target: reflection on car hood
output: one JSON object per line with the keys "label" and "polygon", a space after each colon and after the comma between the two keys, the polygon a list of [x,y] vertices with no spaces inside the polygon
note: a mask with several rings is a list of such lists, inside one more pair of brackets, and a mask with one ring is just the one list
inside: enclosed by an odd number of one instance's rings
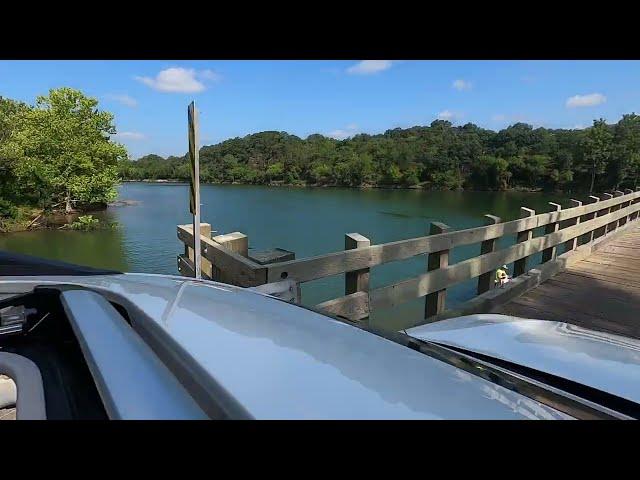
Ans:
{"label": "reflection on car hood", "polygon": [[485,314],[454,318],[412,328],[406,331],[409,335],[419,339],[468,350],[531,368],[583,384],[640,404],[640,341],[612,334],[587,329],[566,323],[542,320],[526,319],[502,315]]}

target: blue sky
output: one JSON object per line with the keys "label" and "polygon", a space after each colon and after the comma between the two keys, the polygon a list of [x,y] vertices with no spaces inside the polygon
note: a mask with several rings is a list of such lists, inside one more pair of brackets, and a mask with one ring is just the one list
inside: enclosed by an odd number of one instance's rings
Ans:
{"label": "blue sky", "polygon": [[267,130],[285,131],[303,137],[316,133],[342,138],[361,132],[380,133],[390,128],[429,124],[436,118],[445,118],[456,124],[471,122],[486,128],[499,129],[518,121],[551,128],[583,128],[600,116],[613,123],[624,113],[640,112],[640,61],[358,61],[47,61],[0,61],[0,95],[32,103],[37,95],[44,94],[51,88],[71,86],[99,99],[101,107],[114,113],[120,141],[127,146],[133,159],[149,153],[181,155],[187,151],[186,120],[187,104],[194,99],[200,111],[202,144],[213,144],[229,138]]}

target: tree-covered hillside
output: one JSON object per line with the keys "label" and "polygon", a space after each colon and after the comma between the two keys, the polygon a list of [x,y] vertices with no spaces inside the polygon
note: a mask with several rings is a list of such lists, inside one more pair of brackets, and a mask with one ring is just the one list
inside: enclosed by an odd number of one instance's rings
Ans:
{"label": "tree-covered hillside", "polygon": [[[463,188],[501,190],[512,188],[555,189],[570,191],[598,191],[626,187],[635,188],[640,174],[640,115],[631,114],[623,116],[616,125],[608,125],[602,120],[596,120],[590,128],[579,130],[535,128],[520,122],[496,133],[471,124],[455,127],[449,121],[435,120],[429,127],[419,126],[406,129],[393,129],[377,135],[360,134],[342,141],[315,134],[304,139],[282,132],[267,131],[201,148],[201,181],[216,183],[233,183],[365,186],[422,186],[426,188],[447,189]],[[189,168],[186,156],[165,158],[155,155],[148,155],[136,161],[124,161],[119,165],[123,179],[189,179]]]}

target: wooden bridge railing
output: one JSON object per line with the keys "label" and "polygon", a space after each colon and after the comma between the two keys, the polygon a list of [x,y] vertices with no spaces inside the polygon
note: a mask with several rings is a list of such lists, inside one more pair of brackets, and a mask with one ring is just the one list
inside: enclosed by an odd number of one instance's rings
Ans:
{"label": "wooden bridge railing", "polygon": [[[425,296],[425,319],[444,313],[446,305],[446,292],[451,286],[478,277],[477,294],[484,295],[492,288],[494,270],[504,264],[514,263],[514,278],[530,271],[529,258],[542,251],[543,263],[556,259],[561,244],[568,251],[577,249],[581,240],[592,242],[637,219],[640,213],[640,191],[628,191],[589,197],[593,202],[585,205],[577,200],[571,200],[571,207],[563,210],[560,204],[549,202],[552,211],[538,214],[527,208],[521,208],[521,218],[507,222],[491,215],[485,215],[487,225],[463,230],[453,230],[448,226],[438,222],[432,224],[430,235],[421,237],[373,245],[368,238],[356,233],[347,234],[345,238],[345,250],[307,258],[273,263],[259,263],[249,256],[246,249],[239,251],[224,235],[210,238],[210,225],[204,224],[200,238],[203,260],[203,272],[213,279],[249,288],[291,279],[298,284],[345,273],[345,295],[319,304],[317,308],[356,321],[365,321],[373,310],[392,307]],[[390,262],[402,260],[422,254],[428,254],[426,273],[418,276],[372,290],[369,287],[370,268]],[[193,245],[191,225],[180,225],[178,229],[178,237],[185,245],[185,254],[178,257],[178,265],[182,274],[192,276],[192,268],[189,264],[188,245]],[[481,243],[480,255],[454,264],[449,263],[450,252],[456,247]],[[497,239],[506,235],[516,235],[516,244],[496,250]],[[533,238],[533,230],[544,226],[544,235]],[[243,237],[246,245],[246,236],[236,232],[235,239]]]}

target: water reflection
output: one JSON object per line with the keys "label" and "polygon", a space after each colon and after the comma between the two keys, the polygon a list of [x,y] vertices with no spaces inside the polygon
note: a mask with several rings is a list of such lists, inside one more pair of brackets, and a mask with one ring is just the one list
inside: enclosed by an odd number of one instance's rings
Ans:
{"label": "water reflection", "polygon": [[47,230],[20,232],[0,236],[0,250],[10,251],[99,268],[112,269],[126,272],[129,268],[128,253],[124,247],[124,233],[118,229],[110,229],[87,232],[60,230]]}

